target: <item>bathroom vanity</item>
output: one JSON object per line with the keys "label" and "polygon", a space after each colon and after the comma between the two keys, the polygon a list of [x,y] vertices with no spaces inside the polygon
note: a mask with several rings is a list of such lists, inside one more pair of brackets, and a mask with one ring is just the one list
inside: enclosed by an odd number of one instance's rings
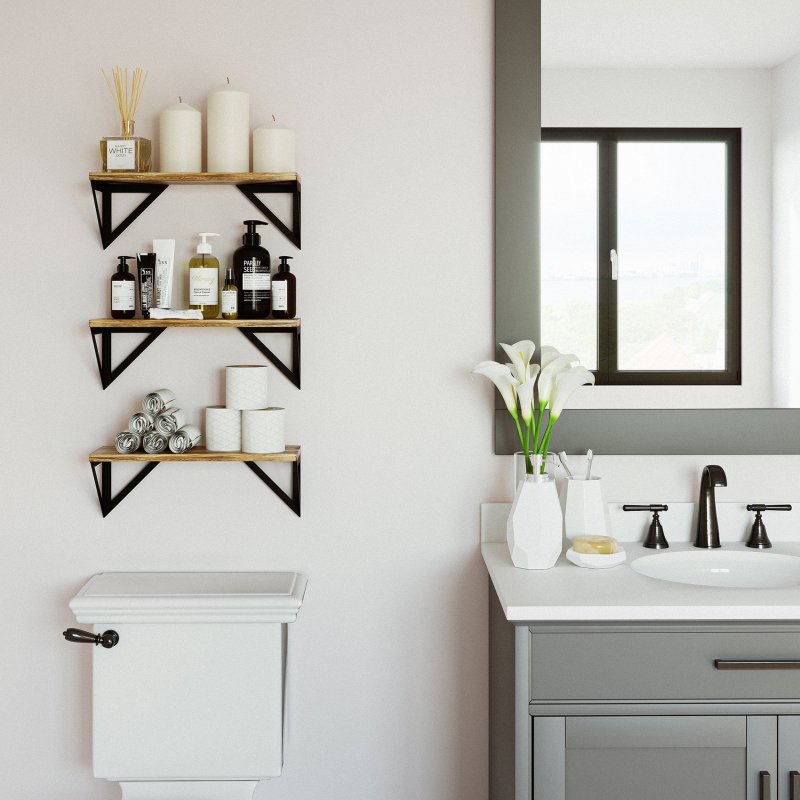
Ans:
{"label": "bathroom vanity", "polygon": [[[505,542],[484,542],[481,549],[494,586],[490,594],[490,748],[491,800],[800,800],[800,591],[796,588],[749,589],[684,585],[650,578],[631,570],[631,561],[654,552],[626,542],[627,563],[611,570],[578,569],[562,559],[553,570],[535,572],[513,568]],[[800,555],[800,544],[775,546],[776,553]],[[692,548],[685,544],[671,547],[671,553]],[[743,544],[723,546],[730,551],[743,550]]]}

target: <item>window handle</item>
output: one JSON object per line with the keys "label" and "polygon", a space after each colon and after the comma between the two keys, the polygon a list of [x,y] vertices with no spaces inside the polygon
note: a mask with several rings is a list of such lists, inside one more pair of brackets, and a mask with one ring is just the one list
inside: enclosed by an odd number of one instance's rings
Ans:
{"label": "window handle", "polygon": [[759,774],[758,784],[759,792],[759,800],[770,800],[771,796],[771,774],[767,771],[760,771]]}
{"label": "window handle", "polygon": [[611,279],[615,282],[618,278],[619,259],[617,251],[613,248],[610,252],[611,272]]}
{"label": "window handle", "polygon": [[794,770],[789,772],[790,790],[790,795],[789,800],[800,800],[800,772]]}

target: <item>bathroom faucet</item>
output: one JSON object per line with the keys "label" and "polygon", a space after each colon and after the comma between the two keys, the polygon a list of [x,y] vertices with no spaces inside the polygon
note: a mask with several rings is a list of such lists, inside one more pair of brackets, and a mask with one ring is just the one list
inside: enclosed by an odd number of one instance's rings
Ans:
{"label": "bathroom faucet", "polygon": [[698,522],[694,547],[711,549],[720,547],[719,534],[714,487],[727,487],[727,480],[724,470],[719,465],[708,465],[703,469],[700,490]]}

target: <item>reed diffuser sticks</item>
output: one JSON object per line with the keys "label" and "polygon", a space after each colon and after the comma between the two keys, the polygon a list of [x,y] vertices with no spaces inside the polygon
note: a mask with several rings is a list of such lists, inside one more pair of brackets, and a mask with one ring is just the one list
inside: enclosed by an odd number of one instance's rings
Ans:
{"label": "reed diffuser sticks", "polygon": [[149,73],[136,66],[129,83],[129,68],[112,67],[113,86],[105,70],[101,70],[112,98],[116,102],[120,116],[123,130],[124,132],[135,119],[137,109]]}

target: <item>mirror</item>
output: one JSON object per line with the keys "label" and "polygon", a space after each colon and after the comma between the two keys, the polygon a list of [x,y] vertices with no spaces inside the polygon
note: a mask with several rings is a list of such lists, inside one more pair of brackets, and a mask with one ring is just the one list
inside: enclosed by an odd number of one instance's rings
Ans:
{"label": "mirror", "polygon": [[[542,0],[540,10],[538,0],[496,0],[496,329],[498,341],[540,337],[541,283],[539,260],[539,128],[741,128],[741,385],[600,386],[583,388],[560,424],[563,447],[581,439],[602,452],[701,453],[797,452],[800,447],[800,413],[791,410],[800,407],[800,316],[793,310],[800,291],[800,183],[800,29],[795,2],[780,0],[766,4],[740,3],[724,8],[711,0]],[[532,96],[533,67],[530,56],[541,48],[541,98]],[[498,417],[496,451],[508,453],[511,444]],[[607,446],[594,445],[600,435]]]}

